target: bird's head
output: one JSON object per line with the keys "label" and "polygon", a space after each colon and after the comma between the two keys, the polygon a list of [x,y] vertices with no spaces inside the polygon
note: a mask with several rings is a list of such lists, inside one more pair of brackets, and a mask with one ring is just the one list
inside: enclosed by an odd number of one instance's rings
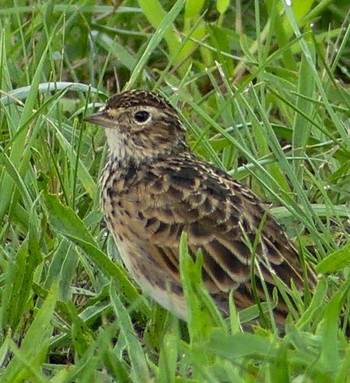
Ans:
{"label": "bird's head", "polygon": [[121,161],[131,159],[135,162],[154,159],[170,155],[187,149],[185,138],[185,129],[182,124],[174,107],[162,97],[152,92],[141,90],[134,90],[132,91],[126,91],[115,95],[109,99],[104,107],[96,113],[85,117],[85,121],[104,127],[111,156]]}

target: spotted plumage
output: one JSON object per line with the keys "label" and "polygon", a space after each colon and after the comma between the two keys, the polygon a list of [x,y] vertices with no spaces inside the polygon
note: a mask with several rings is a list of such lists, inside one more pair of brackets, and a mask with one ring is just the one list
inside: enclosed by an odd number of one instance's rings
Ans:
{"label": "spotted plumage", "polygon": [[[101,197],[108,227],[118,245],[123,262],[142,289],[158,302],[181,318],[186,319],[186,310],[179,274],[179,242],[182,231],[187,232],[190,253],[194,255],[201,248],[204,258],[202,274],[205,285],[224,315],[228,315],[228,294],[233,289],[234,301],[239,310],[255,304],[251,278],[251,264],[254,256],[257,262],[254,273],[259,299],[264,300],[265,296],[261,277],[271,295],[277,275],[288,287],[292,282],[303,295],[304,282],[297,251],[280,226],[253,192],[221,170],[195,156],[186,144],[184,128],[173,106],[160,96],[150,92],[137,90],[120,93],[109,99],[101,111],[86,118],[89,122],[104,126],[109,148],[109,156],[101,181]],[[277,321],[282,323],[287,313],[287,307],[281,296],[275,312]],[[308,275],[311,291],[316,283],[315,273],[309,268]]]}

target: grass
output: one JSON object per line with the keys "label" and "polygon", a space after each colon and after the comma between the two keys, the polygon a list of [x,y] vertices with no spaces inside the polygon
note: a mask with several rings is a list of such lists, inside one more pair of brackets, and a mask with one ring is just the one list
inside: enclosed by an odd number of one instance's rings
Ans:
{"label": "grass", "polygon": [[[295,1],[288,7],[275,0],[249,2],[153,1],[153,9],[146,0],[116,2],[115,7],[84,2],[39,2],[29,6],[5,0],[0,12],[0,270],[0,348],[1,382],[275,382],[350,382],[350,349],[346,329],[350,311],[349,294],[350,141],[349,136],[349,15],[346,1]],[[237,313],[232,299],[231,318],[224,322],[200,282],[201,257],[194,262],[186,256],[186,237],[182,239],[181,271],[190,313],[189,324],[182,323],[141,294],[118,260],[118,252],[104,226],[99,206],[98,180],[106,155],[105,138],[102,129],[82,123],[83,114],[121,88],[147,88],[162,92],[177,106],[188,129],[188,139],[194,151],[248,185],[265,200],[273,204],[271,210],[300,248],[300,257],[313,264],[320,275],[316,293],[306,305],[295,293],[296,309],[292,311],[283,336],[268,318],[250,333],[242,333],[240,324],[257,315],[257,306]]]}

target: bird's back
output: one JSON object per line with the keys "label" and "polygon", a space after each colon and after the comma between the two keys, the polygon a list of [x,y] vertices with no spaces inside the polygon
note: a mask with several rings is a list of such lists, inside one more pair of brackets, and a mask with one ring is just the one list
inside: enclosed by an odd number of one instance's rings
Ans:
{"label": "bird's back", "polygon": [[[289,288],[292,282],[303,295],[304,286],[304,276],[295,247],[285,234],[283,230],[254,193],[224,172],[207,163],[200,160],[190,153],[183,153],[173,157],[159,158],[151,163],[139,164],[120,164],[117,172],[112,176],[111,168],[107,167],[102,199],[109,227],[121,249],[121,255],[126,265],[140,285],[161,304],[169,308],[182,318],[186,318],[179,273],[179,244],[181,233],[187,231],[189,251],[194,256],[200,248],[203,254],[203,281],[223,314],[228,315],[228,294],[232,289],[236,306],[241,310],[256,303],[256,296],[262,301],[266,300],[265,294],[267,290],[271,296],[278,277]],[[276,312],[278,321],[287,314],[287,308],[280,294]],[[308,275],[311,291],[316,283],[316,277],[310,269]],[[176,296],[176,305],[181,306],[180,310],[171,308],[170,295]],[[255,279],[253,284],[252,275]]]}

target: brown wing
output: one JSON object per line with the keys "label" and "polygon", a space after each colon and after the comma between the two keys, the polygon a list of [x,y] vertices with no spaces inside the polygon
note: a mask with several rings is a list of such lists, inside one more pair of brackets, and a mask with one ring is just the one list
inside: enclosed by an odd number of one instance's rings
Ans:
{"label": "brown wing", "polygon": [[[138,190],[139,195],[138,199],[143,201],[138,212],[144,223],[143,235],[147,236],[151,249],[150,253],[156,258],[156,262],[179,280],[178,260],[179,240],[183,229],[188,233],[188,242],[191,253],[196,254],[197,249],[201,248],[204,256],[203,279],[210,293],[218,300],[223,299],[222,311],[227,311],[227,294],[231,289],[235,290],[234,296],[236,305],[240,308],[248,307],[255,302],[251,292],[250,269],[254,252],[259,265],[254,267],[258,290],[260,297],[264,297],[261,281],[261,275],[269,288],[273,288],[274,280],[271,274],[274,273],[289,286],[291,279],[299,290],[303,290],[304,284],[296,250],[274,218],[267,212],[260,201],[252,192],[223,172],[206,163],[186,158],[186,161],[176,160],[157,163],[148,173],[146,182]],[[311,285],[314,285],[316,280],[314,274],[310,272]]]}

